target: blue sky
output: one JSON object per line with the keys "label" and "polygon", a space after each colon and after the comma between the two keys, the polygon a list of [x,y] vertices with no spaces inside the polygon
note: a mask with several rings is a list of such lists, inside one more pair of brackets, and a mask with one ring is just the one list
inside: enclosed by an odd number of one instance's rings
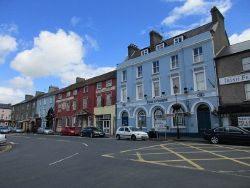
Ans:
{"label": "blue sky", "polygon": [[104,1],[92,0],[44,0],[40,1],[28,0],[0,0],[0,95],[0,103],[14,103],[19,102],[24,99],[25,94],[34,94],[36,90],[47,92],[49,86],[54,85],[61,88],[75,82],[75,76],[87,78],[115,69],[116,65],[124,60],[127,54],[127,46],[131,43],[135,43],[140,49],[149,45],[149,32],[153,29],[161,33],[165,39],[185,31],[204,24],[211,21],[210,10],[213,6],[217,6],[224,15],[226,30],[231,43],[236,43],[245,40],[250,40],[250,24],[249,20],[250,14],[250,1],[246,0],[129,0],[108,0]]}

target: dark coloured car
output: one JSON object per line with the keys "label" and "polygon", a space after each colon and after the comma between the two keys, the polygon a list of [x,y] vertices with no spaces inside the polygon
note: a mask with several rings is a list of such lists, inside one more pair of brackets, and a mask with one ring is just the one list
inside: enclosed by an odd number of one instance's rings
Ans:
{"label": "dark coloured car", "polygon": [[242,128],[230,126],[225,126],[227,127],[219,127],[205,131],[203,134],[204,138],[209,141],[213,144],[224,143],[222,142],[229,143],[246,143],[250,144],[250,132]]}
{"label": "dark coloured car", "polygon": [[92,138],[95,137],[105,137],[105,133],[100,129],[96,127],[87,127],[83,128],[80,135],[83,137],[84,136],[88,136]]}
{"label": "dark coloured car", "polygon": [[76,127],[66,127],[61,130],[61,135],[72,135],[75,136],[73,135],[78,136],[80,135],[80,130],[75,128]]}

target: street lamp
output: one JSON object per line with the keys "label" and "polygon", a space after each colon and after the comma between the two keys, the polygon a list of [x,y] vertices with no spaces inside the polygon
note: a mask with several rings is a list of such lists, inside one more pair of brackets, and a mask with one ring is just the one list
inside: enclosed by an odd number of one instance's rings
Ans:
{"label": "street lamp", "polygon": [[173,105],[174,113],[174,121],[175,125],[177,128],[177,139],[181,138],[180,137],[179,130],[179,126],[177,120],[177,114],[176,112],[181,108],[180,104],[177,103],[177,93],[179,88],[177,87],[179,86],[174,85],[173,90],[174,90],[175,100],[175,104]]}

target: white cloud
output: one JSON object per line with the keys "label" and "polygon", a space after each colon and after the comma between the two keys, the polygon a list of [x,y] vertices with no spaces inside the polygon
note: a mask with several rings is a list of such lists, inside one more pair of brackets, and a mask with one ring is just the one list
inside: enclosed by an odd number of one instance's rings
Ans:
{"label": "white cloud", "polygon": [[69,84],[75,82],[76,76],[88,78],[108,71],[113,69],[113,67],[95,67],[88,65],[84,63],[85,51],[85,46],[83,46],[83,39],[75,33],[73,32],[66,33],[64,30],[60,29],[55,33],[47,31],[41,31],[38,37],[34,38],[33,48],[29,50],[25,50],[19,53],[14,59],[11,63],[11,67],[19,72],[23,75],[33,78],[41,77],[54,76],[59,78],[63,84]]}
{"label": "white cloud", "polygon": [[7,35],[17,34],[18,32],[18,26],[15,24],[0,24],[0,34],[9,34]]}
{"label": "white cloud", "polygon": [[84,37],[84,41],[86,41],[86,45],[90,48],[92,48],[97,51],[99,50],[99,46],[97,40],[92,37],[91,36],[86,34]]}
{"label": "white cloud", "polygon": [[76,16],[72,17],[70,21],[71,25],[75,27],[76,26],[78,25],[81,19],[78,17],[74,17]]}
{"label": "white cloud", "polygon": [[25,92],[19,89],[14,89],[10,87],[0,87],[0,103],[9,103],[14,104],[19,102],[23,100],[24,100]]}
{"label": "white cloud", "polygon": [[16,50],[17,46],[17,43],[15,38],[9,35],[0,35],[0,64],[4,63],[6,56],[10,53]]}
{"label": "white cloud", "polygon": [[235,33],[229,37],[230,44],[233,44],[241,42],[248,40],[250,40],[250,28],[249,28],[245,30],[240,34]]}
{"label": "white cloud", "polygon": [[33,81],[30,77],[26,77],[19,76],[15,77],[11,80],[9,82],[12,87],[17,89],[21,89],[25,90],[25,91],[30,93],[30,92],[34,91],[34,88]]}
{"label": "white cloud", "polygon": [[[230,9],[232,5],[231,0],[215,0],[211,1],[199,0],[187,0],[183,1],[179,1],[185,3],[180,6],[175,7],[166,18],[165,17],[161,23],[163,25],[168,26],[175,23],[179,20],[185,17],[193,15],[197,15],[201,16],[199,23],[204,24],[204,22],[208,22],[211,18],[210,13],[210,9],[214,6],[215,6],[220,10],[222,14],[224,14]],[[175,2],[170,0],[168,0],[166,1],[171,2]]]}

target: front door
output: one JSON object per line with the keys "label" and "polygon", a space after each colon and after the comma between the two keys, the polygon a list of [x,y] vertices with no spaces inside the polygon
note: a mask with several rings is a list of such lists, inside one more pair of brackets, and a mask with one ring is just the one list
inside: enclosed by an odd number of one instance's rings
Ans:
{"label": "front door", "polygon": [[206,105],[203,104],[201,105],[197,108],[197,113],[198,129],[198,133],[201,134],[206,130],[209,129],[211,129],[211,125],[210,112],[209,107]]}

